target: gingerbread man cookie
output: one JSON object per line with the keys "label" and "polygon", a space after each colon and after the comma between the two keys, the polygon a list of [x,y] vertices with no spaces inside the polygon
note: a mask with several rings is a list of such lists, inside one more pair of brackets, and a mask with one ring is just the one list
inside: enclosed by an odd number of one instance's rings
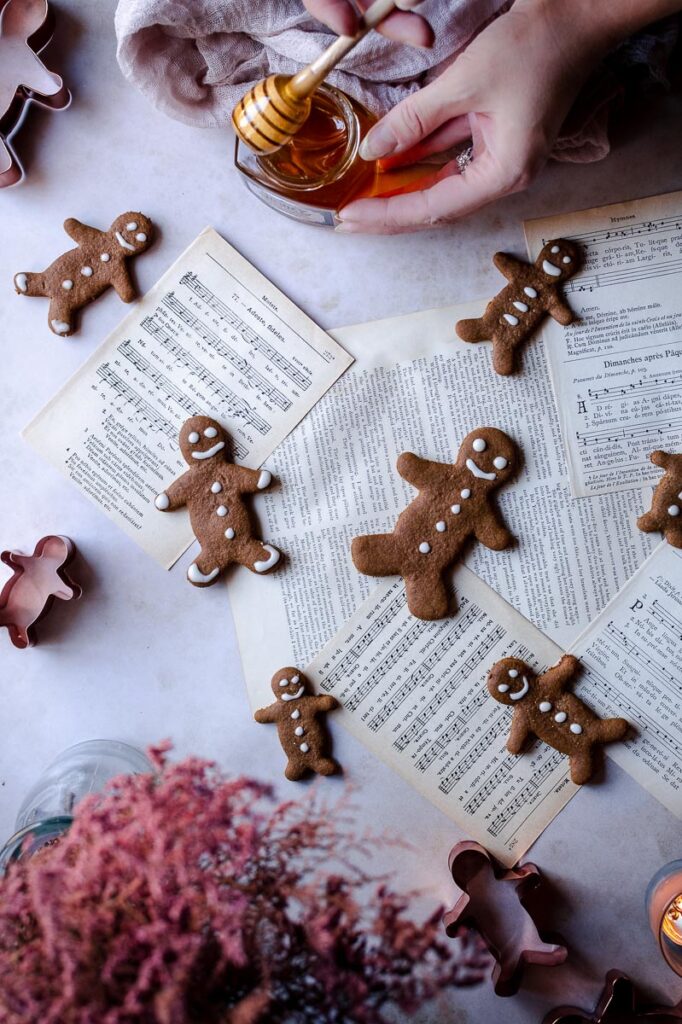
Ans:
{"label": "gingerbread man cookie", "polygon": [[656,487],[652,498],[651,509],[638,518],[637,525],[644,532],[661,532],[668,543],[677,548],[682,548],[682,454],[670,454],[658,449],[651,454],[650,459],[653,464],[664,469],[665,474]]}
{"label": "gingerbread man cookie", "polygon": [[254,470],[234,464],[226,459],[227,435],[218,422],[206,416],[194,416],[184,423],[179,436],[180,450],[190,468],[155,499],[156,508],[164,512],[188,506],[193,532],[201,546],[201,552],[187,572],[188,580],[197,587],[211,586],[223,570],[233,563],[242,564],[260,575],[269,572],[278,564],[281,556],[278,550],[254,537],[248,510],[241,496],[266,489],[273,480],[268,470]]}
{"label": "gingerbread man cookie", "polygon": [[42,273],[17,273],[14,277],[15,290],[18,294],[47,297],[51,299],[48,315],[49,328],[58,336],[70,336],[76,329],[75,314],[112,286],[125,303],[133,302],[137,293],[131,279],[126,261],[146,250],[151,243],[152,227],[150,220],[140,213],[129,212],[118,217],[108,231],[101,231],[70,217],[64,223],[65,232],[77,243],[77,247],[61,255]]}
{"label": "gingerbread man cookie", "polygon": [[258,723],[276,723],[280,742],[288,759],[285,771],[286,778],[292,781],[300,780],[308,771],[323,775],[331,775],[339,770],[339,766],[328,754],[328,737],[325,727],[319,720],[319,716],[338,707],[338,701],[330,695],[315,695],[310,692],[310,681],[297,668],[287,667],[276,672],[271,681],[271,686],[276,698],[274,703],[255,712],[254,717]]}
{"label": "gingerbread man cookie", "polygon": [[528,664],[517,658],[506,658],[494,664],[487,681],[489,693],[499,702],[514,709],[507,747],[510,753],[519,755],[529,736],[535,736],[561,753],[569,756],[571,777],[575,784],[580,785],[588,781],[593,771],[593,749],[595,745],[621,740],[629,729],[629,723],[623,718],[601,719],[576,696],[565,691],[565,687],[576,673],[579,666],[578,658],[565,654],[556,665],[538,676]]}
{"label": "gingerbread man cookie", "polygon": [[543,248],[534,264],[528,264],[506,253],[496,253],[493,258],[494,264],[510,283],[489,302],[482,318],[461,320],[456,325],[456,332],[462,340],[473,343],[490,339],[493,344],[493,367],[498,374],[509,375],[515,370],[515,352],[533,333],[548,313],[561,325],[571,324],[576,318],[562,296],[559,285],[580,270],[581,260],[580,250],[574,243],[561,239],[549,241]]}
{"label": "gingerbread man cookie", "polygon": [[448,614],[448,594],[444,578],[447,569],[459,559],[469,538],[474,538],[492,550],[504,550],[514,539],[502,522],[492,500],[492,493],[515,476],[521,461],[516,445],[506,434],[496,428],[484,427],[471,432],[463,441],[455,465],[445,464],[423,459],[409,452],[401,454],[397,463],[398,473],[420,493],[399,517],[392,533],[357,537],[352,542],[352,559],[358,571],[372,576],[401,575],[405,580],[408,606],[413,615],[426,620],[440,619]]}

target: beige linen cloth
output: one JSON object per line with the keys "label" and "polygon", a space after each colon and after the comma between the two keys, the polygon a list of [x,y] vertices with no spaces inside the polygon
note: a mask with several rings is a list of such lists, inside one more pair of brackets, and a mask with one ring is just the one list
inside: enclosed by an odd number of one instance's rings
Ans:
{"label": "beige linen cloth", "polygon": [[[116,16],[119,64],[125,76],[163,112],[185,123],[205,127],[228,126],[233,106],[249,87],[273,72],[291,74],[313,59],[335,39],[328,29],[310,16],[300,0],[119,0]],[[432,50],[421,50],[390,42],[376,32],[370,33],[330,76],[330,81],[380,115],[408,95],[434,79],[490,20],[510,6],[510,0],[427,0],[419,7],[434,29],[436,41]],[[622,90],[617,75],[606,71],[586,88],[554,150],[554,158],[582,162],[599,159],[608,153],[607,119],[609,107]]]}

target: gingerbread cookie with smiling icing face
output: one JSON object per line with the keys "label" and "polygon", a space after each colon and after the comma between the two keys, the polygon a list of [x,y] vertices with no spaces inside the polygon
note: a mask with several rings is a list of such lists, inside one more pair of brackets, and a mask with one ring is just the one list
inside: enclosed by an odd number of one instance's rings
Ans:
{"label": "gingerbread cookie with smiling icing face", "polygon": [[506,253],[496,253],[493,259],[494,264],[510,283],[489,302],[482,318],[461,320],[456,325],[456,333],[465,342],[493,341],[493,367],[498,374],[509,375],[515,371],[516,351],[535,331],[548,314],[561,324],[566,326],[575,320],[575,316],[564,300],[559,285],[580,270],[581,260],[580,251],[574,243],[561,239],[549,241],[543,248],[534,264],[525,263]]}
{"label": "gingerbread cookie with smiling icing face", "polygon": [[278,563],[281,556],[277,549],[254,537],[248,510],[243,500],[243,495],[256,493],[270,486],[272,477],[268,470],[253,470],[230,462],[226,457],[227,435],[218,422],[206,416],[195,416],[185,422],[179,434],[180,449],[190,468],[155,499],[156,508],[164,512],[187,506],[194,533],[201,546],[201,552],[187,572],[188,580],[197,587],[211,586],[223,570],[233,563],[241,564],[258,574],[269,573]]}
{"label": "gingerbread cookie with smiling icing face", "polygon": [[60,336],[70,336],[76,329],[76,312],[97,298],[111,286],[125,303],[133,302],[137,294],[129,273],[126,260],[145,251],[151,243],[152,233],[151,221],[140,213],[131,212],[118,217],[107,231],[101,231],[70,217],[64,223],[64,230],[78,245],[57,258],[43,273],[20,272],[14,275],[15,290],[22,295],[48,297],[50,301],[48,320],[51,331]]}
{"label": "gingerbread cookie with smiling icing face", "polygon": [[296,668],[288,667],[275,672],[270,685],[276,698],[274,703],[255,712],[254,717],[258,723],[276,723],[280,742],[288,759],[284,774],[291,781],[299,780],[308,772],[331,776],[340,769],[337,764],[328,754],[328,736],[323,723],[319,720],[321,715],[339,706],[338,700],[329,695],[313,695],[308,678]]}
{"label": "gingerbread cookie with smiling icing face", "polygon": [[638,518],[637,525],[644,532],[661,532],[668,543],[677,548],[682,548],[682,454],[673,454],[658,450],[651,454],[650,459],[653,464],[664,469],[665,474],[656,487],[653,496],[650,510]]}
{"label": "gingerbread cookie with smiling icing face", "polygon": [[399,517],[392,533],[357,537],[352,542],[352,558],[357,570],[372,576],[401,575],[405,579],[408,608],[415,616],[427,620],[441,619],[448,614],[448,595],[444,578],[447,569],[459,559],[467,542],[473,537],[492,550],[504,550],[514,539],[502,522],[492,500],[493,492],[511,479],[519,469],[521,459],[516,445],[506,434],[496,428],[484,427],[470,433],[463,441],[455,465],[445,464],[423,459],[411,453],[402,453],[398,460],[396,469],[404,479],[419,490],[419,494]]}
{"label": "gingerbread cookie with smiling icing face", "polygon": [[595,745],[622,740],[630,724],[623,718],[601,719],[577,697],[564,689],[576,673],[579,666],[578,659],[571,655],[564,655],[556,665],[538,676],[528,664],[517,658],[505,658],[495,664],[491,670],[487,682],[489,693],[499,702],[514,709],[507,747],[511,754],[520,754],[528,738],[535,736],[561,753],[569,756],[572,781],[578,785],[586,783],[592,775],[594,750]]}

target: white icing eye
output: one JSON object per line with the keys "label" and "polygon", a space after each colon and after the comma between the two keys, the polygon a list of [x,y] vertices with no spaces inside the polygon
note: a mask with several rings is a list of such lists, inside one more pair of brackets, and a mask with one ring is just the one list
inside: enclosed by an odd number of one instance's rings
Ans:
{"label": "white icing eye", "polygon": [[280,687],[283,687],[288,685],[288,680],[285,678],[280,681],[279,684]]}
{"label": "white icing eye", "polygon": [[291,683],[296,684],[300,683],[300,676],[296,673],[291,679]]}
{"label": "white icing eye", "polygon": [[552,254],[556,254],[560,252],[560,247],[557,245],[553,245],[550,250]]}
{"label": "white icing eye", "polygon": [[141,232],[135,235],[136,239],[139,243],[143,243],[147,241],[147,236],[145,233]]}
{"label": "white icing eye", "polygon": [[467,488],[466,488],[461,491],[461,497],[462,499],[466,499],[470,498],[471,494],[471,490]]}
{"label": "white icing eye", "polygon": [[131,231],[136,231],[138,227],[138,226],[137,222],[130,222],[126,224],[126,230]]}
{"label": "white icing eye", "polygon": [[564,264],[569,264],[572,262],[571,257],[567,256],[565,256],[561,259]]}
{"label": "white icing eye", "polygon": [[508,460],[502,456],[498,456],[493,460],[493,464],[497,470],[501,470],[507,467],[508,463]]}
{"label": "white icing eye", "polygon": [[487,447],[486,441],[482,438],[478,438],[474,440],[472,447],[474,451],[479,452],[479,453],[485,451]]}
{"label": "white icing eye", "polygon": [[212,438],[216,437],[218,433],[217,429],[213,427],[208,427],[204,432],[204,436],[208,438]]}
{"label": "white icing eye", "polygon": [[501,683],[503,684],[499,684],[497,688],[499,692],[504,693],[506,693],[509,689],[509,685],[507,684]]}
{"label": "white icing eye", "polygon": [[512,670],[509,670],[508,674],[510,678],[517,678],[519,673],[518,674],[518,670],[514,669],[510,669]]}
{"label": "white icing eye", "polygon": [[200,439],[200,435],[195,430],[188,435],[188,441],[193,444],[196,444]]}

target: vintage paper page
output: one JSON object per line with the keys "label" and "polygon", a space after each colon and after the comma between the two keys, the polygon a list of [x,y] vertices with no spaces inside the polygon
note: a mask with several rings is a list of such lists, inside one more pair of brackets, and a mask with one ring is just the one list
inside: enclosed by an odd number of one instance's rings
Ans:
{"label": "vintage paper page", "polygon": [[574,496],[601,494],[656,483],[661,475],[647,458],[654,449],[679,450],[682,445],[682,192],[680,192],[525,223],[529,255],[535,259],[546,240],[561,237],[577,241],[585,249],[586,263],[581,272],[565,284],[565,296],[580,320],[566,329],[549,318],[543,330]]}
{"label": "vintage paper page", "polygon": [[210,227],[196,239],[105,342],[23,432],[26,439],[164,567],[170,567],[194,539],[186,511],[163,517],[154,509],[153,498],[187,468],[179,452],[177,438],[181,424],[197,412],[215,417],[231,432],[235,460],[257,469],[353,361],[350,356]]}
{"label": "vintage paper page", "polygon": [[330,693],[342,703],[334,717],[422,794],[509,867],[515,863],[578,789],[568,778],[568,760],[546,745],[536,742],[521,756],[509,755],[505,745],[513,713],[489,696],[485,682],[491,666],[502,657],[517,656],[544,670],[561,656],[561,650],[512,608],[463,565],[454,575],[454,596],[459,610],[452,618],[429,622],[414,618],[407,609],[402,581],[385,580],[306,669],[318,691]]}
{"label": "vintage paper page", "polygon": [[570,644],[640,566],[656,541],[636,528],[635,519],[649,505],[649,492],[627,491],[578,501],[570,498],[552,394],[541,342],[527,348],[524,374],[506,379],[491,372],[489,344],[469,345],[456,338],[453,327],[458,318],[479,314],[484,303],[471,304],[424,312],[335,331],[335,337],[358,358],[348,373],[332,388],[267,462],[282,484],[276,491],[265,493],[259,505],[263,534],[288,555],[282,570],[263,578],[238,571],[228,585],[247,684],[251,693],[284,664],[306,665],[352,616],[377,583],[355,571],[350,558],[350,542],[356,534],[391,530],[396,518],[416,493],[395,471],[396,456],[405,449],[442,461],[455,459],[460,440],[476,425],[498,426],[511,434],[524,452],[525,466],[518,480],[499,491],[498,504],[518,544],[505,552],[492,552],[479,545],[472,548],[466,563],[537,627],[562,646]]}
{"label": "vintage paper page", "polygon": [[634,727],[633,735],[624,742],[606,746],[605,751],[638,782],[678,817],[682,819],[682,552],[662,542],[640,569],[576,642],[572,649],[582,662],[585,670],[578,683],[578,692],[602,716],[617,715],[630,721]]}

